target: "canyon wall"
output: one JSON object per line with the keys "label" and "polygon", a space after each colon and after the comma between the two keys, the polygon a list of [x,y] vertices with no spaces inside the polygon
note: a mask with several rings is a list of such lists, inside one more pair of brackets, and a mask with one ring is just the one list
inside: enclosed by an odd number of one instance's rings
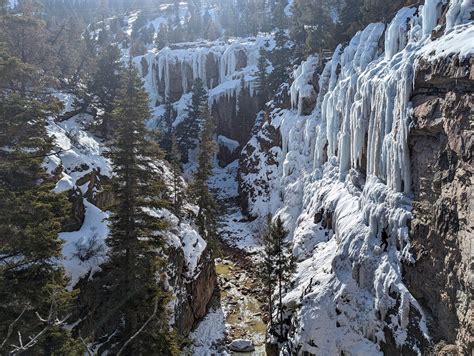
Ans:
{"label": "canyon wall", "polygon": [[471,253],[472,223],[470,179],[472,175],[472,103],[473,79],[471,69],[474,33],[471,2],[458,0],[448,2],[429,0],[423,6],[400,9],[389,24],[375,23],[356,34],[348,45],[338,47],[330,61],[321,69],[318,58],[309,58],[294,72],[291,90],[292,109],[271,107],[268,121],[263,120],[260,129],[244,147],[239,178],[244,207],[251,216],[258,217],[270,212],[281,216],[290,232],[294,254],[298,260],[298,269],[284,299],[287,324],[283,333],[269,342],[278,344],[278,337],[286,339],[279,345],[285,353],[334,354],[433,354],[443,349],[463,354],[469,352],[472,308],[470,304],[472,285],[469,274]]}

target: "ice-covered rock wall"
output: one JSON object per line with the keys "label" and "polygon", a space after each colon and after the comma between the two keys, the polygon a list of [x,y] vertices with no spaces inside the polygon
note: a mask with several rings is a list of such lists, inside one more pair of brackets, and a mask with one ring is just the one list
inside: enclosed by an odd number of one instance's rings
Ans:
{"label": "ice-covered rock wall", "polygon": [[[314,93],[308,85],[314,69],[311,58],[295,72],[295,80],[291,89],[293,110],[274,109],[271,119],[243,150],[248,153],[242,165],[262,167],[258,172],[245,170],[241,177],[241,189],[248,192],[248,212],[257,217],[270,211],[281,216],[289,229],[299,263],[293,286],[284,299],[287,308],[288,326],[284,354],[307,352],[318,355],[368,355],[395,352],[414,354],[426,352],[432,343],[426,312],[406,286],[403,277],[403,263],[413,263],[408,223],[412,218],[412,185],[410,153],[408,143],[412,113],[411,97],[419,57],[428,56],[467,58],[474,52],[473,23],[465,24],[468,19],[467,3],[460,1],[427,0],[420,8],[402,8],[387,26],[381,23],[372,24],[355,35],[346,47],[339,46],[320,74],[318,87]],[[281,133],[281,147],[265,147],[265,139],[271,125]],[[304,115],[302,98],[316,94],[318,90],[316,106],[309,115]],[[255,195],[249,188],[257,178],[263,182]],[[443,13],[449,24],[442,28],[437,23]],[[438,35],[431,36],[433,29]]]}
{"label": "ice-covered rock wall", "polygon": [[[175,126],[187,115],[187,106],[191,98],[191,92],[194,79],[200,78],[208,90],[208,102],[210,110],[216,122],[216,133],[239,143],[239,148],[231,153],[227,151],[225,146],[220,145],[220,162],[225,165],[237,159],[241,147],[248,141],[253,124],[252,120],[255,116],[257,111],[257,99],[255,95],[255,84],[259,52],[262,47],[269,51],[276,45],[272,34],[261,34],[256,37],[244,38],[235,38],[225,41],[206,41],[176,44],[158,51],[150,48],[145,55],[133,58],[133,62],[140,72],[144,80],[144,86],[150,96],[150,103],[155,113],[150,126],[160,126],[160,115],[164,110],[164,103],[167,98],[173,102],[178,114]],[[239,123],[237,119],[238,99],[242,78],[250,94],[246,109],[249,119]]]}
{"label": "ice-covered rock wall", "polygon": [[264,46],[270,50],[274,45],[273,37],[269,35],[258,35],[260,36],[243,39],[233,39],[226,41],[187,43],[183,43],[164,48],[158,51],[153,49],[143,56],[134,57],[134,62],[140,70],[151,98],[157,103],[162,103],[167,97],[173,102],[178,100],[185,93],[189,92],[195,79],[200,78],[208,89],[213,89],[210,93],[210,103],[216,102],[221,95],[229,95],[237,93],[242,76],[249,83],[253,82],[260,48]]}

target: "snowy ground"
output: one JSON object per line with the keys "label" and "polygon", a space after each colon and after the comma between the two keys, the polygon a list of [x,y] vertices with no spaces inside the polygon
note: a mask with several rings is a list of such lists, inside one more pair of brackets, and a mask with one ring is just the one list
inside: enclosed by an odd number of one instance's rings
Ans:
{"label": "snowy ground", "polygon": [[[199,324],[195,330],[191,333],[190,337],[193,341],[192,354],[196,356],[203,356],[210,355],[214,352],[218,352],[218,349],[222,347],[223,341],[225,337],[225,317],[223,309],[219,306],[215,306],[209,311],[207,315]],[[224,351],[219,352],[223,355],[228,354]]]}
{"label": "snowy ground", "polygon": [[259,250],[258,232],[259,230],[258,222],[251,222],[243,216],[238,205],[238,184],[237,180],[238,160],[237,160],[222,168],[218,166],[214,168],[213,175],[210,180],[211,189],[215,191],[218,200],[225,212],[220,218],[220,237],[227,245],[241,249],[250,252],[255,252]]}

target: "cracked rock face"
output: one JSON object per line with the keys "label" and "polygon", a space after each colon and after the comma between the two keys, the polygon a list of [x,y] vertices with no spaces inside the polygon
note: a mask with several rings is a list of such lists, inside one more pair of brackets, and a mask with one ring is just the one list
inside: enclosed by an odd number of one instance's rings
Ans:
{"label": "cracked rock face", "polygon": [[209,248],[203,253],[199,262],[197,274],[191,279],[184,279],[185,259],[181,250],[173,248],[168,251],[168,259],[173,262],[173,267],[170,269],[174,272],[170,279],[170,284],[175,292],[176,296],[175,313],[175,318],[176,326],[179,332],[184,335],[188,335],[195,323],[206,315],[209,302],[215,289],[217,282],[217,278],[213,260]]}
{"label": "cracked rock face", "polygon": [[442,353],[449,349],[450,354],[467,354],[473,345],[470,335],[473,326],[470,299],[472,288],[471,270],[474,217],[472,210],[474,200],[471,185],[473,173],[473,156],[474,60],[460,61],[456,58],[446,58],[433,63],[420,62],[415,80],[415,89],[411,99],[414,110],[413,126],[410,132],[409,139],[413,177],[413,218],[411,225],[412,252],[415,259],[415,264],[405,266],[405,280],[410,290],[424,308],[431,319],[429,326],[433,339],[436,344],[435,351]]}

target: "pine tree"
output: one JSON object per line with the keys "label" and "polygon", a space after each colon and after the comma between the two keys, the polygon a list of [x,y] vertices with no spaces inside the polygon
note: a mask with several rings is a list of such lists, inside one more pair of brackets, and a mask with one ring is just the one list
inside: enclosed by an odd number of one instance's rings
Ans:
{"label": "pine tree", "polygon": [[336,34],[334,21],[331,16],[331,11],[338,6],[337,1],[329,0],[331,1],[295,0],[292,7],[292,11],[290,35],[292,39],[296,44],[295,50],[298,57],[303,54],[312,54],[321,52],[325,49],[332,49],[335,45]]}
{"label": "pine tree", "polygon": [[285,284],[289,282],[291,275],[296,270],[296,263],[291,251],[291,247],[290,243],[285,241],[288,232],[284,227],[280,216],[278,216],[276,221],[272,227],[272,239],[274,246],[274,251],[276,259],[275,262],[275,271],[278,282],[278,294],[279,302],[278,306],[279,312],[280,336],[284,337],[283,327],[284,323],[283,316],[283,302],[282,304],[283,290]]}
{"label": "pine tree", "polygon": [[240,142],[244,142],[248,140],[255,121],[254,119],[255,117],[256,109],[254,100],[252,100],[249,89],[243,77],[241,79],[239,93],[237,99],[237,108],[236,119],[239,124],[242,130],[239,132],[238,139]]}
{"label": "pine tree", "polygon": [[203,128],[201,134],[200,151],[198,159],[198,168],[194,175],[194,181],[191,190],[193,196],[198,206],[198,213],[196,219],[200,234],[207,239],[208,242],[215,247],[217,224],[216,218],[217,214],[217,207],[212,192],[209,191],[208,180],[212,174],[212,163],[216,147],[214,140],[214,133],[215,129],[214,120],[206,108],[204,109],[203,116],[205,119]]}
{"label": "pine tree", "polygon": [[112,124],[112,111],[114,107],[114,101],[120,86],[121,65],[120,58],[120,51],[116,45],[109,45],[100,53],[97,63],[97,69],[87,84],[87,91],[81,95],[81,100],[75,102],[75,106],[80,108],[85,111],[91,111],[91,107],[95,110],[101,113],[98,122],[101,132],[104,137],[109,137]]}
{"label": "pine tree", "polygon": [[57,72],[57,56],[53,49],[48,37],[48,30],[44,22],[34,17],[28,16],[18,16],[8,13],[0,17],[0,41],[11,60],[12,59],[21,66],[16,66],[16,71],[10,73],[11,75],[10,82],[4,82],[0,83],[0,89],[10,89],[21,93],[25,96],[32,91],[40,90],[53,83],[53,77]]}
{"label": "pine tree", "polygon": [[284,29],[288,27],[288,21],[287,17],[285,13],[285,9],[288,4],[289,3],[285,0],[276,0],[275,3],[272,8],[271,15],[272,24],[274,28],[279,29]]}
{"label": "pine tree", "polygon": [[173,5],[173,13],[174,17],[173,22],[174,20],[174,25],[177,26],[180,22],[180,15],[179,4],[179,0],[174,0]]}
{"label": "pine tree", "polygon": [[266,223],[261,232],[261,237],[263,244],[263,251],[261,261],[259,265],[259,269],[261,272],[261,278],[265,288],[265,294],[267,299],[267,303],[268,313],[270,321],[270,329],[273,330],[273,295],[275,287],[277,281],[275,273],[274,264],[273,248],[271,232],[272,227],[271,214],[267,215]]}
{"label": "pine tree", "polygon": [[287,66],[288,66],[290,61],[291,51],[288,46],[288,42],[289,40],[284,30],[280,29],[275,32],[275,47],[271,54],[271,62],[273,66],[273,70],[270,74],[268,80],[268,84],[271,92],[276,92],[279,86],[283,83],[287,82],[288,78]]}
{"label": "pine tree", "polygon": [[177,114],[176,110],[174,109],[172,104],[170,100],[166,97],[165,104],[165,111],[161,118],[161,134],[160,145],[162,149],[166,151],[166,158],[169,162],[169,157],[171,153],[172,147],[172,138],[174,135],[174,131],[173,124],[176,118]]}
{"label": "pine tree", "polygon": [[[52,354],[53,351],[66,354],[77,352],[81,349],[63,327],[71,307],[72,294],[66,291],[67,279],[62,268],[57,265],[57,258],[61,256],[62,243],[58,235],[61,229],[61,224],[69,206],[65,195],[52,192],[53,185],[47,182],[47,176],[42,166],[42,161],[52,148],[52,143],[46,132],[45,124],[48,115],[57,114],[59,106],[52,100],[50,104],[25,97],[10,95],[1,97],[0,104],[0,210],[0,312],[0,353],[5,354],[11,352],[28,352],[32,354]],[[37,342],[30,343],[30,338],[36,338]],[[20,333],[23,341],[23,347],[19,340]]]}
{"label": "pine tree", "polygon": [[[267,227],[263,237],[264,246],[263,257],[263,261],[264,281],[266,285],[270,304],[272,303],[271,296],[276,291],[278,299],[277,314],[277,325],[272,321],[273,327],[272,332],[276,334],[281,340],[285,338],[284,331],[284,309],[282,300],[284,290],[289,282],[292,274],[296,268],[296,262],[291,252],[291,243],[286,241],[285,242],[288,232],[284,227],[283,223],[279,215],[275,221],[271,224],[271,218],[268,218]],[[273,311],[271,304],[268,308]],[[279,330],[274,329],[279,325]],[[273,318],[273,314],[269,315]]]}
{"label": "pine tree", "polygon": [[203,19],[201,14],[202,12],[202,5],[200,0],[192,0],[188,2],[188,8],[190,16],[186,25],[187,33],[187,40],[192,41],[196,39],[201,37],[203,29]]}
{"label": "pine tree", "polygon": [[149,212],[169,205],[169,199],[163,182],[155,163],[163,156],[157,144],[153,143],[145,126],[145,122],[149,117],[148,97],[136,72],[130,64],[123,77],[121,88],[114,104],[113,118],[116,125],[116,139],[111,145],[109,155],[114,172],[113,189],[115,193],[114,202],[110,209],[110,233],[106,241],[109,248],[107,265],[103,269],[108,272],[97,279],[97,294],[105,299],[96,307],[96,301],[89,302],[90,318],[102,320],[94,323],[97,334],[101,326],[115,321],[116,331],[109,344],[110,350],[117,354],[158,354],[166,355],[175,353],[176,346],[170,332],[166,312],[166,307],[169,297],[158,278],[163,258],[157,251],[163,246],[165,230],[167,225],[166,221],[155,217]]}
{"label": "pine tree", "polygon": [[4,14],[8,11],[8,7],[9,1],[7,0],[0,0],[0,14]]}
{"label": "pine tree", "polygon": [[182,211],[181,207],[184,199],[184,197],[181,174],[181,159],[179,149],[174,131],[173,130],[171,137],[171,151],[169,157],[169,161],[171,166],[172,174],[172,193],[173,191],[172,200],[172,210],[175,215],[181,220]]}
{"label": "pine tree", "polygon": [[208,105],[207,101],[207,93],[204,87],[203,81],[198,77],[194,82],[191,102],[187,109],[187,115],[185,119],[176,126],[176,137],[181,153],[183,164],[188,162],[188,151],[196,148],[199,134],[204,118],[203,114]]}
{"label": "pine tree", "polygon": [[346,0],[341,10],[337,25],[337,42],[343,42],[352,37],[355,32],[362,27],[361,24],[361,0]]}
{"label": "pine tree", "polygon": [[258,107],[260,110],[264,109],[265,105],[268,100],[268,81],[267,68],[268,64],[267,57],[267,52],[262,46],[259,52],[259,56],[257,64],[257,75],[256,86],[258,101]]}
{"label": "pine tree", "polygon": [[157,35],[155,41],[155,45],[158,50],[162,49],[168,45],[170,39],[169,30],[168,26],[164,24],[161,24]]}

